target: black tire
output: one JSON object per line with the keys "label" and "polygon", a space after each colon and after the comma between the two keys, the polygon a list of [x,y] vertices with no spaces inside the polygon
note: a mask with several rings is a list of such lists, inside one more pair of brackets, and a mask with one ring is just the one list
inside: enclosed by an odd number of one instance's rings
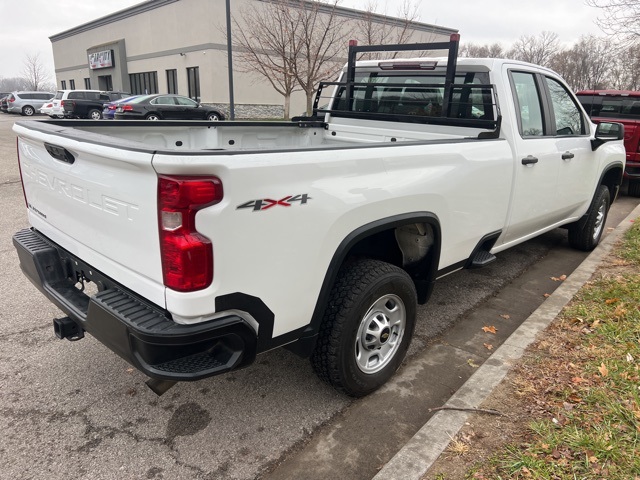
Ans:
{"label": "black tire", "polygon": [[163,118],[158,114],[154,113],[150,113],[145,118],[146,120],[155,121],[160,120]]}
{"label": "black tire", "polygon": [[27,105],[22,108],[22,115],[27,116],[33,116],[35,113],[35,109],[31,106]]}
{"label": "black tire", "polygon": [[598,244],[602,236],[610,204],[610,193],[608,188],[601,184],[598,188],[587,213],[587,219],[583,222],[578,222],[570,226],[568,230],[568,238],[570,246],[576,249],[584,251],[592,251]]}
{"label": "black tire", "polygon": [[207,115],[206,120],[211,121],[219,121],[220,119],[220,115],[214,112],[212,112]]}
{"label": "black tire", "polygon": [[333,286],[320,329],[316,346],[310,360],[317,375],[338,390],[354,397],[362,397],[376,390],[391,378],[403,360],[411,340],[415,324],[417,298],[414,283],[405,271],[393,265],[378,260],[364,259],[345,264],[341,269]]}
{"label": "black tire", "polygon": [[640,197],[640,180],[630,180],[628,186],[628,195],[631,196],[636,197]]}
{"label": "black tire", "polygon": [[92,109],[88,111],[87,117],[88,119],[95,120],[100,120],[102,117],[102,112],[96,109]]}

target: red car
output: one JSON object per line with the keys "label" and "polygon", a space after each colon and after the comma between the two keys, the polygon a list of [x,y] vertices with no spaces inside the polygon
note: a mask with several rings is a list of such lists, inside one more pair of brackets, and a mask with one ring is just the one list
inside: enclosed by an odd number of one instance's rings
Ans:
{"label": "red car", "polygon": [[626,166],[624,175],[629,181],[628,192],[631,196],[640,197],[640,91],[608,90],[586,90],[577,92],[577,96],[594,123],[598,123],[602,121],[614,121],[624,124],[624,143],[626,151]]}

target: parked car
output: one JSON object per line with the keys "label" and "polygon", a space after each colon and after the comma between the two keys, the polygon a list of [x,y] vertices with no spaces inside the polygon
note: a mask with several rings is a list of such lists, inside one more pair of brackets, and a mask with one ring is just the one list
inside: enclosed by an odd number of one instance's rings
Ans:
{"label": "parked car", "polygon": [[628,182],[628,194],[640,198],[640,91],[602,90],[586,90],[577,92],[577,96],[594,123],[615,121],[624,124],[624,143],[626,151],[626,164],[624,175]]}
{"label": "parked car", "polygon": [[21,91],[17,92],[12,92],[7,98],[7,112],[12,113],[18,113],[27,116],[31,116],[37,113],[44,103],[53,98],[55,94],[50,92],[30,91]]}
{"label": "parked car", "polygon": [[120,120],[128,119],[165,120],[208,120],[213,121],[224,120],[224,116],[219,110],[206,106],[202,105],[188,97],[172,94],[155,94],[141,96],[127,102],[119,104],[116,109],[115,119]]}
{"label": "parked car", "polygon": [[7,113],[8,109],[8,104],[7,100],[9,95],[10,95],[10,92],[2,92],[4,93],[0,93],[0,111]]}
{"label": "parked car", "polygon": [[50,115],[53,109],[53,99],[52,99],[46,103],[39,109],[39,113],[45,115]]}
{"label": "parked car", "polygon": [[69,93],[66,98],[61,102],[63,109],[65,118],[74,118],[98,120],[102,118],[102,112],[104,104],[113,101],[132,96],[127,92],[100,92],[76,90]]}
{"label": "parked car", "polygon": [[64,113],[63,102],[69,98],[70,94],[72,98],[79,93],[76,92],[95,92],[98,94],[101,92],[98,90],[58,90],[55,95],[53,99],[53,108],[50,114],[51,117],[60,118],[64,118]]}
{"label": "parked car", "polygon": [[125,103],[139,96],[136,95],[131,96],[112,101],[103,105],[102,116],[103,119],[114,119],[116,111],[117,105],[121,103]]}

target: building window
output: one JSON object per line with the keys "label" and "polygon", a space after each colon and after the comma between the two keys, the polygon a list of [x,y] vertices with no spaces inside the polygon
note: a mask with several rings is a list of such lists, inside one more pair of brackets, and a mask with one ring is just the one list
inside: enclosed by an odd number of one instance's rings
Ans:
{"label": "building window", "polygon": [[157,72],[146,72],[142,73],[130,74],[129,76],[131,87],[131,93],[135,95],[150,94],[158,93],[158,89]]}
{"label": "building window", "polygon": [[188,88],[188,93],[189,97],[199,102],[200,100],[199,70],[199,67],[191,67],[187,68]]}
{"label": "building window", "polygon": [[91,89],[91,79],[89,78],[84,78],[84,83],[85,89]]}
{"label": "building window", "polygon": [[178,92],[177,79],[177,70],[175,69],[169,69],[171,70],[166,70],[167,82],[167,89],[169,94],[177,94]]}
{"label": "building window", "polygon": [[71,90],[75,90],[76,86],[75,88],[75,81],[76,80],[72,79],[69,81],[70,87]]}
{"label": "building window", "polygon": [[66,82],[65,80],[61,80],[61,89],[65,90],[66,88]]}

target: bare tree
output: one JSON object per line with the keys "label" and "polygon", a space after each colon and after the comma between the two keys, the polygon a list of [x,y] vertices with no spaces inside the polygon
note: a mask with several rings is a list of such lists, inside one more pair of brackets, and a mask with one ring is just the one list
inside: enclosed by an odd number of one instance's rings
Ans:
{"label": "bare tree", "polygon": [[547,66],[553,57],[560,49],[558,34],[546,31],[542,31],[538,36],[526,35],[520,37],[513,46],[507,55],[512,58],[539,65]]}
{"label": "bare tree", "polygon": [[26,88],[35,91],[37,91],[41,89],[44,83],[48,81],[49,77],[44,66],[41,61],[38,53],[31,55],[27,54],[23,63],[22,75],[26,83]]}
{"label": "bare tree", "polygon": [[314,94],[320,81],[335,77],[343,66],[346,50],[347,41],[352,34],[346,17],[339,15],[337,9],[339,0],[332,0],[326,3],[313,0],[291,0],[299,26],[299,34],[295,36],[296,44],[294,50],[299,53],[294,64],[294,71],[297,81],[306,95],[306,106],[307,114],[311,113]]}
{"label": "bare tree", "polygon": [[294,71],[294,64],[298,56],[299,43],[294,41],[299,29],[299,19],[292,12],[287,0],[272,0],[266,9],[252,6],[242,10],[242,24],[234,18],[236,34],[234,38],[234,49],[237,50],[236,56],[240,60],[236,69],[241,72],[251,73],[255,72],[267,79],[274,89],[284,97],[284,118],[288,119],[290,115],[290,103],[292,93],[299,88]]}
{"label": "bare tree", "polygon": [[499,43],[480,45],[470,43],[461,45],[459,52],[460,57],[477,58],[505,58],[505,52],[503,46]]}
{"label": "bare tree", "polygon": [[602,16],[596,22],[604,32],[615,37],[621,44],[629,45],[637,42],[640,38],[640,1],[636,0],[585,0],[588,5],[598,8],[602,11]]}
{"label": "bare tree", "polygon": [[608,84],[611,88],[623,90],[640,90],[640,45],[633,45],[628,47],[612,58],[612,64],[609,69],[608,74]]}
{"label": "bare tree", "polygon": [[561,75],[574,90],[595,89],[601,89],[606,87],[608,83],[608,75],[613,62],[613,57],[609,54],[611,50],[611,42],[604,38],[599,38],[591,35],[582,37],[573,47],[558,52],[551,60],[549,66]]}
{"label": "bare tree", "polygon": [[[365,6],[362,14],[356,22],[356,36],[359,42],[364,45],[397,44],[401,44],[408,43],[413,35],[412,23],[419,19],[419,11],[420,1],[404,0],[398,8],[395,18],[387,15],[386,11],[379,12],[377,0],[369,0]],[[360,58],[369,59],[373,59],[380,58],[380,54],[373,53],[369,53]],[[399,52],[395,52],[392,58],[396,58]],[[429,41],[422,38],[418,41]]]}

